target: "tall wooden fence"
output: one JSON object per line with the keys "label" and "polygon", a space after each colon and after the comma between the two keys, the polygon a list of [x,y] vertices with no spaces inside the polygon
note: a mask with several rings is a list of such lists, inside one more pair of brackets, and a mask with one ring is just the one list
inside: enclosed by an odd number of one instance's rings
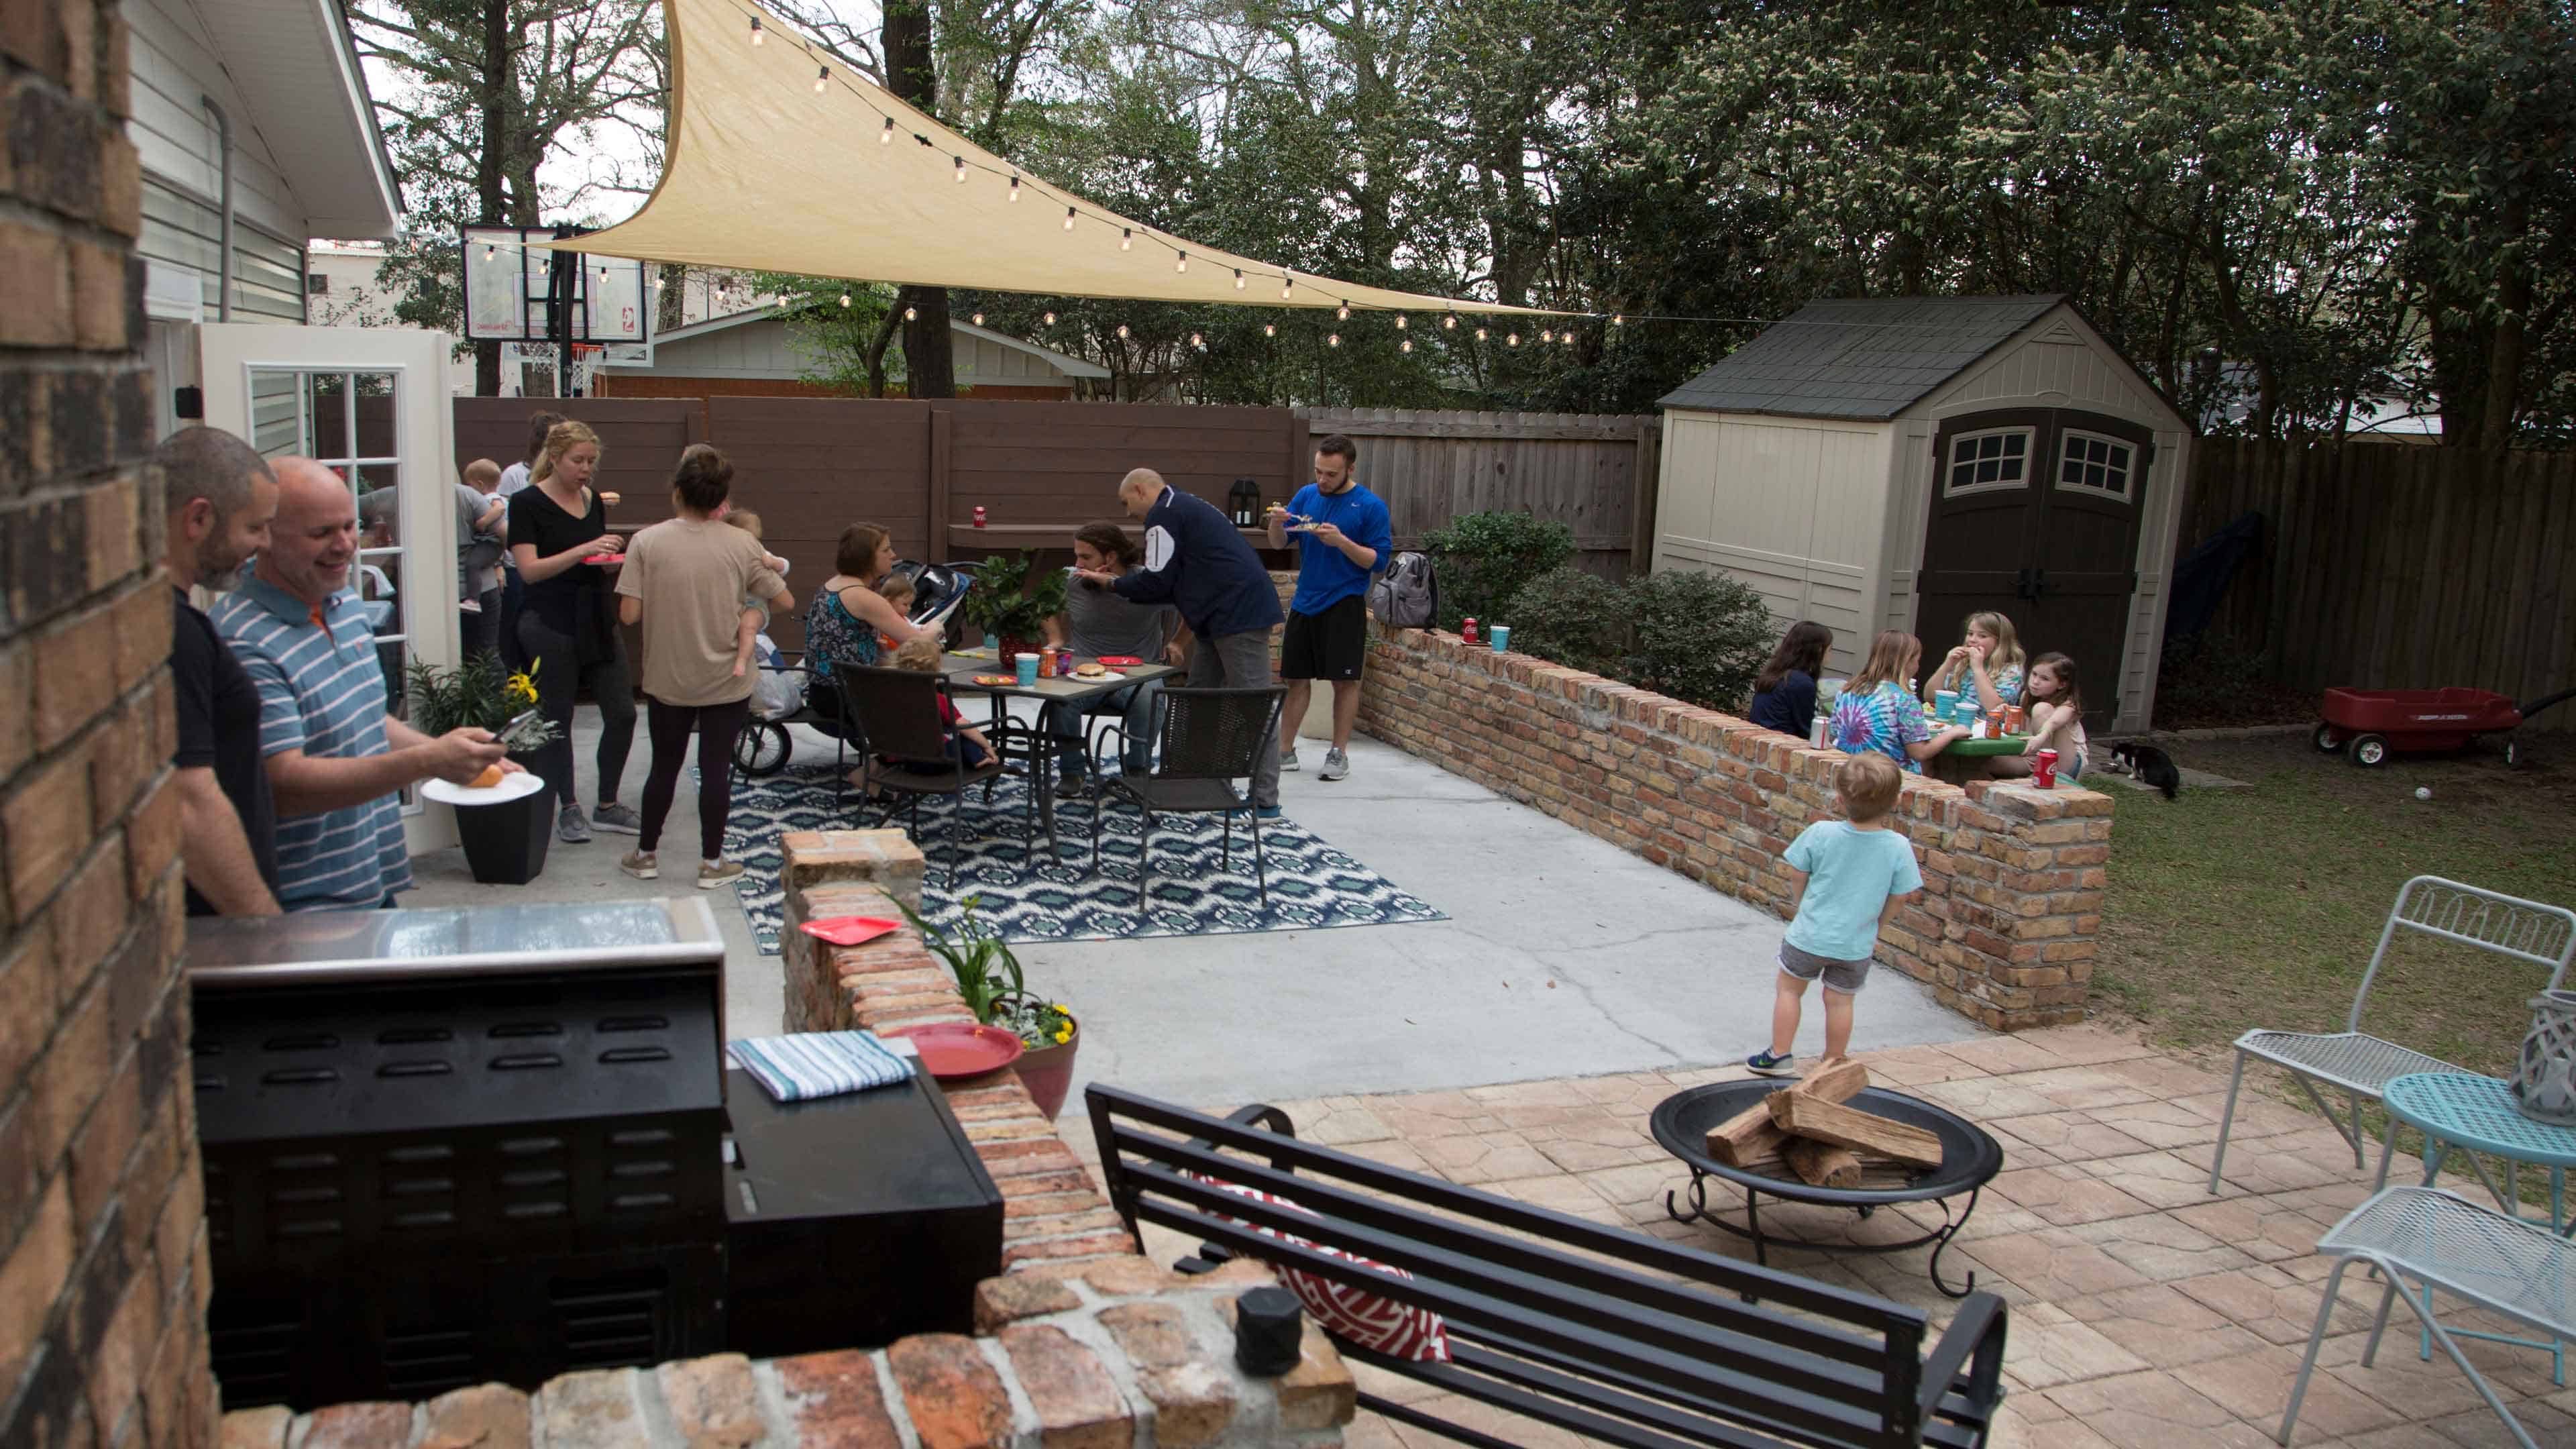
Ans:
{"label": "tall wooden fence", "polygon": [[1361,479],[1388,502],[1398,547],[1419,547],[1422,535],[1461,514],[1489,510],[1526,510],[1568,524],[1576,535],[1579,565],[1613,579],[1626,577],[1634,560],[1650,558],[1660,426],[1655,416],[1300,408],[1311,438],[1343,433],[1359,445]]}
{"label": "tall wooden fence", "polygon": [[[2334,448],[2212,438],[2198,444],[2184,526],[2184,550],[2249,511],[2264,516],[2264,538],[2225,594],[2212,627],[2268,654],[2274,677],[2295,688],[2474,686],[2527,700],[2576,686],[2576,453],[2519,451],[2485,458],[2463,449],[2364,444]],[[2576,730],[2576,700],[2536,719],[2537,729]]]}
{"label": "tall wooden fence", "polygon": [[[625,529],[667,518],[669,472],[680,449],[699,440],[723,447],[737,467],[736,503],[761,514],[769,548],[791,561],[790,584],[800,596],[832,571],[838,536],[852,521],[885,524],[905,557],[974,558],[991,551],[1029,549],[1069,562],[1071,533],[1086,520],[1119,517],[1114,486],[1131,467],[1152,466],[1176,486],[1224,507],[1237,479],[1252,479],[1265,501],[1284,501],[1310,478],[1313,442],[1340,431],[1360,445],[1362,480],[1388,501],[1399,546],[1418,546],[1421,535],[1462,512],[1521,508],[1572,526],[1583,566],[1612,577],[1624,576],[1652,519],[1657,429],[1654,417],[1214,407],[982,400],[719,397],[708,399],[456,399],[456,455],[508,463],[522,454],[530,412],[550,408],[589,423],[601,436],[604,458],[598,485],[623,495],[612,522]],[[781,618],[775,632],[785,648],[802,643],[797,621]],[[972,525],[978,504],[988,513],[984,529]],[[1288,566],[1291,554],[1267,555],[1274,566]]]}

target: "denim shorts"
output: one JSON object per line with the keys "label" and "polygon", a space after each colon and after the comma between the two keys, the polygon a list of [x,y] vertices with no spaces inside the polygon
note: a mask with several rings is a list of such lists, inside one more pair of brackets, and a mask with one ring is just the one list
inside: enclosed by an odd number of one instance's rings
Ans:
{"label": "denim shorts", "polygon": [[1806,952],[1784,941],[1780,947],[1779,962],[1782,971],[1799,980],[1812,982],[1820,978],[1827,989],[1847,994],[1857,994],[1864,986],[1872,964],[1871,959],[1845,960],[1825,957]]}

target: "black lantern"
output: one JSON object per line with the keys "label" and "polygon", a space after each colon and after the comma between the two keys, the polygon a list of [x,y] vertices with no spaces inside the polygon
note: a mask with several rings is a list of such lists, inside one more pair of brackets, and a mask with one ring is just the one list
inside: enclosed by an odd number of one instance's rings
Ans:
{"label": "black lantern", "polygon": [[1249,529],[1259,524],[1262,507],[1260,488],[1254,478],[1236,478],[1229,490],[1229,511],[1236,526]]}

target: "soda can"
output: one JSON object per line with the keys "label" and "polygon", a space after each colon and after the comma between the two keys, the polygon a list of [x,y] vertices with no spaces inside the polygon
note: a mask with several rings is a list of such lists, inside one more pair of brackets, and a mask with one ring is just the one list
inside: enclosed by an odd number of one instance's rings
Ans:
{"label": "soda can", "polygon": [[1468,617],[1463,620],[1461,630],[1461,638],[1463,642],[1472,644],[1477,642],[1478,634],[1478,628],[1477,621],[1472,617]]}
{"label": "soda can", "polygon": [[2025,733],[2026,718],[2023,706],[2011,705],[2004,709],[2004,733],[2011,735],[2021,735]]}
{"label": "soda can", "polygon": [[987,511],[983,505],[977,505],[973,507],[972,518],[972,527],[979,529],[987,528]]}
{"label": "soda can", "polygon": [[2041,749],[2033,757],[2033,783],[2042,788],[2053,788],[2059,755],[2055,749]]}

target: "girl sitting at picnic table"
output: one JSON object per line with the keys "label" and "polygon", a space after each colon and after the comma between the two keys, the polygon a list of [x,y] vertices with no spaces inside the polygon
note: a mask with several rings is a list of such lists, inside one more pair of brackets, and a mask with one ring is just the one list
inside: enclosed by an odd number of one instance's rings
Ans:
{"label": "girl sitting at picnic table", "polygon": [[1999,715],[2007,706],[2023,703],[2025,657],[2012,622],[2000,612],[1980,611],[1966,616],[1962,643],[1949,650],[1940,667],[1923,681],[1921,702],[1932,705],[1941,691],[1954,691],[1964,699],[1973,693],[1979,707],[1990,716]]}
{"label": "girl sitting at picnic table", "polygon": [[1758,672],[1747,719],[1763,728],[1806,739],[1815,709],[1818,676],[1834,636],[1830,628],[1814,621],[1800,620],[1789,627],[1770,658]]}
{"label": "girl sitting at picnic table", "polygon": [[1920,661],[1921,645],[1912,634],[1890,629],[1877,635],[1864,667],[1852,677],[1836,700],[1829,728],[1830,743],[1848,754],[1881,753],[1909,772],[1921,774],[1921,764],[1969,732],[1955,725],[1932,731],[1925,717],[1922,703],[1907,687],[1907,680]]}
{"label": "girl sitting at picnic table", "polygon": [[[946,740],[947,756],[939,760],[927,761],[884,757],[884,763],[898,769],[921,774],[947,774],[959,762],[968,771],[979,769],[995,758],[988,738],[975,728],[964,724],[952,700],[943,690],[938,696],[941,717],[948,732]],[[944,651],[943,641],[935,634],[920,634],[899,647],[889,662],[892,668],[934,674],[939,673]]]}
{"label": "girl sitting at picnic table", "polygon": [[2010,774],[2029,774],[2029,758],[2044,748],[2058,751],[2057,776],[2071,782],[2083,774],[2089,762],[2089,741],[2082,722],[2083,704],[2074,661],[2064,653],[2052,652],[2038,655],[2030,665],[2026,695],[2030,733],[2021,757],[1998,759],[1995,764],[2020,766]]}

